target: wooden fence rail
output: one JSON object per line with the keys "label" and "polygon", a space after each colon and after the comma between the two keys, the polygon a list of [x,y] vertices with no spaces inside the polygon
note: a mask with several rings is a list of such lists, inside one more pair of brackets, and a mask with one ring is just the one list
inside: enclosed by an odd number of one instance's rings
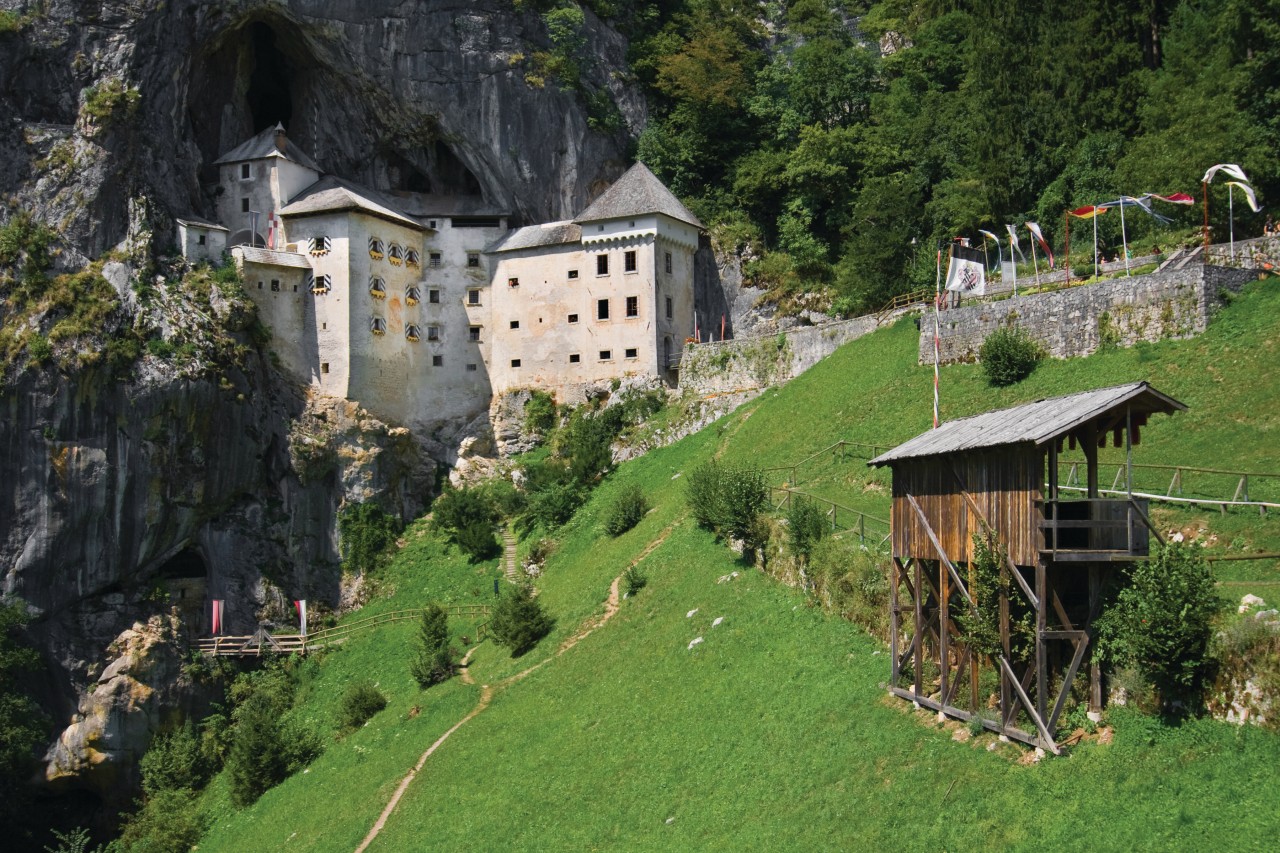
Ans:
{"label": "wooden fence rail", "polygon": [[[783,497],[775,504],[775,509],[791,508],[792,495],[812,500],[827,507],[826,516],[830,519],[832,535],[839,536],[854,532],[864,544],[867,540],[867,524],[870,522],[884,531],[884,536],[878,540],[877,544],[882,544],[889,539],[889,521],[826,499],[783,486],[771,487],[771,492],[781,492]],[[840,512],[844,512],[845,526],[841,527]]]}

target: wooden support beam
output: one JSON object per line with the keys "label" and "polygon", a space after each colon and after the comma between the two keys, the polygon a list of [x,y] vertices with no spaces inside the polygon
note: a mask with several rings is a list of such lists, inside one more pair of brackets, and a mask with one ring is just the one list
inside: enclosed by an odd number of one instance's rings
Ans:
{"label": "wooden support beam", "polygon": [[939,556],[940,560],[946,567],[952,579],[968,604],[973,605],[973,601],[958,573],[942,546],[936,534],[931,527],[925,514],[913,495],[907,494],[906,498],[917,515],[920,522]]}
{"label": "wooden support beam", "polygon": [[921,694],[922,682],[922,665],[923,661],[922,638],[924,629],[923,622],[922,602],[919,592],[922,588],[922,571],[919,559],[913,559],[915,574],[915,582],[916,594],[914,600],[914,626],[913,649],[914,655],[913,674],[914,692],[917,696]]}
{"label": "wooden support beam", "polygon": [[1056,755],[1060,755],[1060,751],[1043,721],[1043,717],[1039,714],[1022,687],[1018,682],[1007,660],[1001,655],[999,662],[1002,668],[1010,678],[1014,688],[1023,704],[1024,708],[1039,732],[1042,740],[1041,745]]}
{"label": "wooden support beam", "polygon": [[890,684],[896,687],[900,674],[899,649],[900,618],[899,605],[900,573],[904,570],[902,562],[898,557],[894,557],[891,564],[890,593],[890,629],[891,663]]}

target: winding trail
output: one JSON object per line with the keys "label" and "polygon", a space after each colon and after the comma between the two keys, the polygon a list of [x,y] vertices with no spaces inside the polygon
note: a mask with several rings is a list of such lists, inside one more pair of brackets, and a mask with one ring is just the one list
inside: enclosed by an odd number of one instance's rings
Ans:
{"label": "winding trail", "polygon": [[[413,768],[400,782],[390,800],[354,853],[363,853],[380,833],[416,776],[421,771],[429,757],[454,733],[488,707],[496,693],[518,682],[571,649],[595,631],[604,626],[620,610],[620,585],[626,574],[626,570],[614,579],[610,586],[603,613],[585,619],[578,631],[563,641],[554,655],[499,682],[496,686],[482,685],[479,701],[472,710],[437,739],[421,756]],[[650,555],[663,543],[682,517],[678,516],[628,564],[628,570],[636,566]],[[460,664],[462,683],[475,684],[469,670],[470,659],[477,646],[473,646],[464,656]]]}

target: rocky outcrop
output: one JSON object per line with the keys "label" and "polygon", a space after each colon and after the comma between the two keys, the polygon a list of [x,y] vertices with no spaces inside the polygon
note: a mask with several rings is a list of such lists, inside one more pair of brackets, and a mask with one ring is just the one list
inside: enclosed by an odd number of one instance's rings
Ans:
{"label": "rocky outcrop", "polygon": [[531,222],[571,216],[627,167],[627,144],[646,122],[643,98],[625,70],[626,40],[586,12],[575,57],[581,80],[569,90],[543,68],[554,47],[535,5],[489,0],[370,0],[357,4],[308,0],[101,0],[93,3],[45,0],[20,17],[16,31],[0,32],[0,193],[58,227],[79,255],[67,259],[72,266],[121,242],[129,231],[131,199],[150,198],[156,216],[211,212],[211,163],[235,144],[279,120],[324,169],[384,190],[483,195],[488,203]]}

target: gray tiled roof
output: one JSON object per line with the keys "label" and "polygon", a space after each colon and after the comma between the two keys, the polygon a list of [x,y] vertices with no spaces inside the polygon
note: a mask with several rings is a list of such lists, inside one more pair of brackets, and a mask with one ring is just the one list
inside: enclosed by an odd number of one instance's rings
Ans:
{"label": "gray tiled roof", "polygon": [[333,176],[326,176],[305,189],[278,212],[283,216],[295,216],[349,210],[356,210],[416,229],[422,229],[422,225],[414,219],[394,208],[391,202],[369,189]]}
{"label": "gray tiled roof", "polygon": [[579,223],[624,218],[652,213],[660,213],[700,228],[704,227],[697,217],[682,204],[642,162],[637,162],[574,220]]}
{"label": "gray tiled roof", "polygon": [[901,460],[1025,443],[1043,444],[1098,416],[1127,403],[1137,412],[1172,412],[1186,409],[1185,405],[1153,388],[1144,381],[1051,398],[948,422],[918,436],[871,460],[868,465],[879,466]]}
{"label": "gray tiled roof", "polygon": [[181,224],[225,231],[229,230],[228,228],[210,220],[191,214],[186,214],[175,217],[176,221]]}
{"label": "gray tiled roof", "polygon": [[310,269],[311,266],[305,255],[299,253],[246,246],[238,246],[232,251],[241,252],[244,262],[276,266]]}
{"label": "gray tiled roof", "polygon": [[484,249],[486,253],[504,252],[545,246],[581,242],[581,226],[569,221],[561,221],[513,229]]}
{"label": "gray tiled roof", "polygon": [[499,217],[509,215],[511,211],[491,205],[482,196],[462,195],[446,195],[430,193],[404,192],[388,192],[384,195],[404,212],[417,217],[484,216]]}
{"label": "gray tiled roof", "polygon": [[270,127],[242,143],[216,160],[215,165],[226,164],[273,157],[283,157],[319,173],[321,168],[296,145],[286,138],[285,150],[282,154],[276,146],[277,127]]}

